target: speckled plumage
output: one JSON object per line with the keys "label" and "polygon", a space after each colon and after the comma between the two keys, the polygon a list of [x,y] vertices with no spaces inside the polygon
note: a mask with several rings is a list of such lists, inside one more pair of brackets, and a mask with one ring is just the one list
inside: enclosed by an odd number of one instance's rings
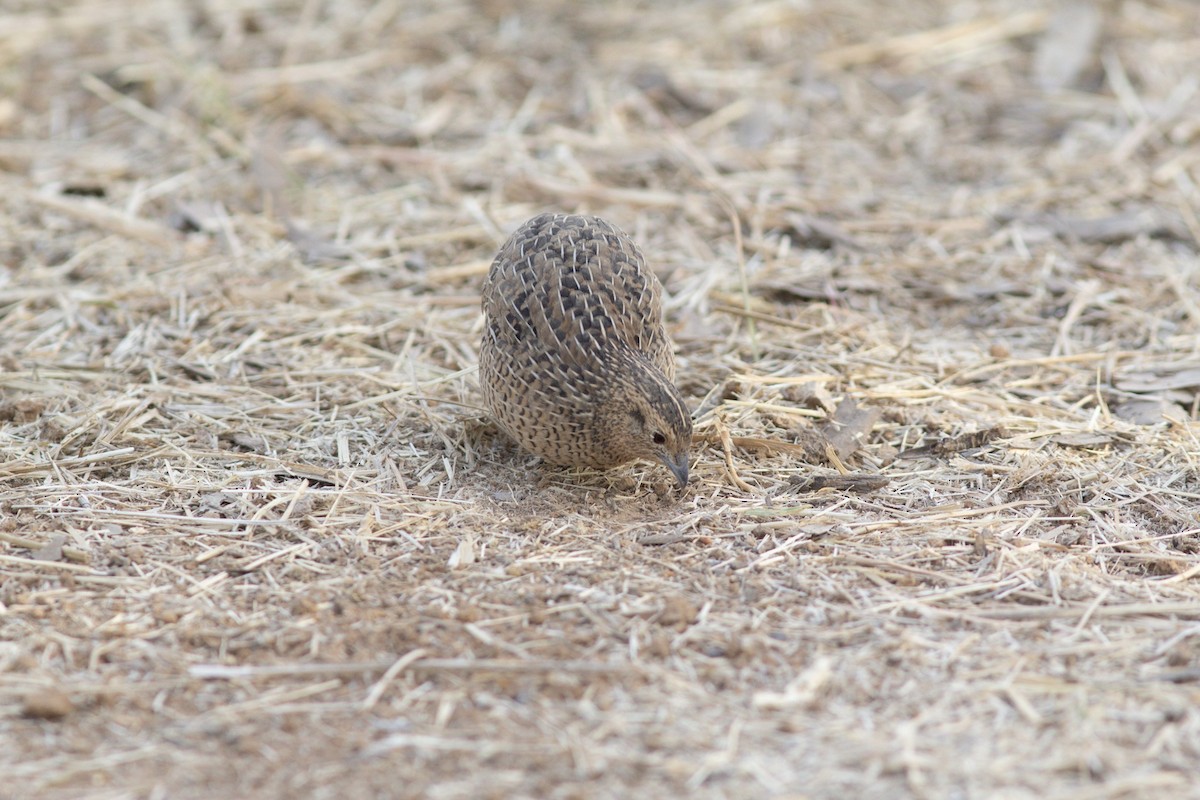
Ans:
{"label": "speckled plumage", "polygon": [[661,286],[629,236],[602,218],[545,213],[528,221],[509,238],[494,261],[481,291],[485,325],[480,356],[480,375],[485,402],[499,426],[527,450],[560,465],[608,468],[641,458],[662,460],[682,484],[686,483],[691,417],[674,384],[675,360],[662,318]]}

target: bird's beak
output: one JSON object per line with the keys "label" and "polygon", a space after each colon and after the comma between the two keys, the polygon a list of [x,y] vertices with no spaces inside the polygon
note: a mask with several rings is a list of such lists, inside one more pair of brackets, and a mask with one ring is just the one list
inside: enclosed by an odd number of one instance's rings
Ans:
{"label": "bird's beak", "polygon": [[689,476],[688,453],[685,451],[681,453],[673,455],[665,453],[660,456],[661,460],[668,468],[675,477],[680,488],[687,486]]}

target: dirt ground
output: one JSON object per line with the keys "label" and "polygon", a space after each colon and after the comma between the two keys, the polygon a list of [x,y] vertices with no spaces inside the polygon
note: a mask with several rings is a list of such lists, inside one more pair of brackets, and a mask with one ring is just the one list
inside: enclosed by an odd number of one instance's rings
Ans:
{"label": "dirt ground", "polygon": [[[614,2],[407,0],[5,0],[0,18],[0,798],[635,798],[1200,798],[1200,9],[1191,0]],[[684,394],[697,416],[691,486],[678,492],[661,466],[643,464],[602,473],[553,469],[515,450],[485,419],[476,382],[480,282],[500,242],[523,220],[543,210],[596,212],[631,232],[664,283]]]}

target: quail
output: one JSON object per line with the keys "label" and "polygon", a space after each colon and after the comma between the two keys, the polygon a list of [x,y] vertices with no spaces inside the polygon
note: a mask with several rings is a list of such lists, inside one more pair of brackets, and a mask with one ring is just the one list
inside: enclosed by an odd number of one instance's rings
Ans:
{"label": "quail", "polygon": [[662,461],[682,487],[687,483],[692,424],[690,414],[673,381],[676,361],[663,323],[661,286],[632,239],[613,224],[592,215],[541,214],[526,222],[504,244],[491,266],[481,292],[485,324],[480,353],[480,378],[485,404],[499,427],[526,450],[558,465],[609,468],[641,459]]}

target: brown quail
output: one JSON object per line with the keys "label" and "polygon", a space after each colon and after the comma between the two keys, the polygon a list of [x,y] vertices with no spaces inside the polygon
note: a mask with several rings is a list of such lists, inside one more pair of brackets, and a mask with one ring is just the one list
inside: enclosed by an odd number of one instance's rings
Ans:
{"label": "brown quail", "polygon": [[480,354],[480,376],[485,403],[499,426],[525,449],[559,465],[609,468],[639,459],[661,460],[682,486],[687,483],[692,424],[690,414],[673,382],[676,361],[662,319],[661,286],[629,236],[603,218],[544,213],[526,222],[507,240],[494,261],[481,291],[485,325]]}

